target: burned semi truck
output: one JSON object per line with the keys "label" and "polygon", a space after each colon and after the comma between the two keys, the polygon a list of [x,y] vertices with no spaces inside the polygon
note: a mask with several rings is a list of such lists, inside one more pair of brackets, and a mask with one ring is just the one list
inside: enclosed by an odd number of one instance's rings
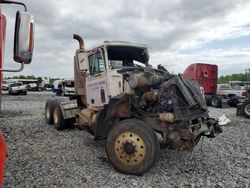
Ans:
{"label": "burned semi truck", "polygon": [[199,87],[195,82],[180,75],[174,75],[169,73],[164,67],[159,64],[157,68],[153,68],[149,63],[149,55],[146,45],[117,41],[107,41],[93,48],[86,50],[83,39],[77,35],[73,36],[79,43],[79,47],[76,51],[74,59],[74,77],[76,98],[64,101],[53,99],[47,100],[45,107],[45,117],[48,124],[53,124],[58,131],[73,125],[82,129],[86,129],[93,135],[95,139],[106,139],[106,152],[108,157],[115,169],[123,173],[132,174],[142,174],[152,167],[159,155],[160,143],[171,149],[178,150],[192,150],[199,141],[202,136],[213,138],[222,131],[216,120],[209,117],[207,107]]}

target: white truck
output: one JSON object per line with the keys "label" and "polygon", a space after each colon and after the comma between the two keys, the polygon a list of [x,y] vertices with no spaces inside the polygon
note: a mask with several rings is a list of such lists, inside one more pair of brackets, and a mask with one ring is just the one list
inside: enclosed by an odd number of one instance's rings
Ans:
{"label": "white truck", "polygon": [[27,87],[25,84],[24,86],[22,82],[15,82],[17,83],[13,83],[9,85],[9,89],[8,91],[9,95],[21,95],[19,94],[23,95],[27,95]]}
{"label": "white truck", "polygon": [[[231,107],[232,106],[236,107],[238,103],[242,103],[246,100],[247,94],[247,90],[243,89],[234,89],[228,84],[217,84],[217,95],[219,96],[223,96],[228,99],[228,103]],[[216,103],[221,101],[213,100],[212,103]],[[212,104],[213,106],[217,106],[216,104]]]}
{"label": "white truck", "polygon": [[157,68],[153,68],[149,63],[149,56],[146,45],[117,41],[107,41],[95,47],[88,50],[85,49],[83,40],[79,35],[74,35],[74,39],[78,40],[80,48],[76,50],[74,61],[74,82],[76,97],[65,100],[54,98],[47,100],[45,107],[45,118],[48,124],[53,124],[56,129],[60,130],[73,125],[79,128],[88,130],[93,135],[95,139],[106,139],[106,153],[114,168],[123,173],[141,175],[151,167],[159,157],[160,143],[171,149],[192,151],[194,147],[200,140],[202,136],[213,138],[222,131],[217,120],[209,117],[206,103],[198,85],[193,81],[181,75],[174,75],[169,73],[164,67],[159,64]]}

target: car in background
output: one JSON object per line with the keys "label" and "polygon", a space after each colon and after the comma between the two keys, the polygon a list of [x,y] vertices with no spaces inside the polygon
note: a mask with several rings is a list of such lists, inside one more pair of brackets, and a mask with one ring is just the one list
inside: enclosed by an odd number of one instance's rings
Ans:
{"label": "car in background", "polygon": [[17,83],[13,83],[9,85],[9,87],[8,91],[9,95],[27,95],[27,87],[25,84],[24,86],[22,82],[15,82]]}
{"label": "car in background", "polygon": [[2,90],[6,90],[4,91],[8,90],[9,87],[8,84],[4,83],[2,85]]}

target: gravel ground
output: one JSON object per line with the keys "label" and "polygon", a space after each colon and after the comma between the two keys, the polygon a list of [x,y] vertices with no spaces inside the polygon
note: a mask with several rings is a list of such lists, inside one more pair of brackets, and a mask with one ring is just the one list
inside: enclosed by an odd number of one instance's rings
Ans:
{"label": "gravel ground", "polygon": [[105,149],[105,141],[95,141],[91,135],[84,131],[73,129],[58,131],[45,123],[44,116],[44,108],[45,102],[52,94],[48,92],[36,92],[30,93],[26,96],[15,96],[3,95],[2,112],[0,115],[0,129],[3,133],[6,139],[8,146],[8,152],[5,172],[4,187],[116,187],[249,187],[250,179],[250,120],[243,117],[235,117],[236,108],[218,109],[210,108],[210,115],[214,117],[218,117],[225,113],[233,122],[229,125],[225,126],[223,133],[214,139],[209,139],[205,138],[195,149],[192,153],[171,151],[165,148],[161,150],[159,160],[154,167],[142,176],[134,176],[121,174],[114,170],[106,156]]}

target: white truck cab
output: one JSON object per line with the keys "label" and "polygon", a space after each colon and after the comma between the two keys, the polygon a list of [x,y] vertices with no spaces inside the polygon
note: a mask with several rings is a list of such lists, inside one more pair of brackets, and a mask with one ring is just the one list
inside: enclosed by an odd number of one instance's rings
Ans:
{"label": "white truck cab", "polygon": [[133,89],[128,85],[128,80],[124,82],[122,74],[117,72],[127,69],[138,67],[138,69],[145,66],[148,63],[149,57],[146,45],[137,44],[133,43],[118,41],[104,41],[103,44],[77,54],[79,65],[80,70],[83,71],[86,76],[86,80],[87,102],[88,107],[100,107],[104,105],[109,103],[109,98],[125,93],[133,93]]}

